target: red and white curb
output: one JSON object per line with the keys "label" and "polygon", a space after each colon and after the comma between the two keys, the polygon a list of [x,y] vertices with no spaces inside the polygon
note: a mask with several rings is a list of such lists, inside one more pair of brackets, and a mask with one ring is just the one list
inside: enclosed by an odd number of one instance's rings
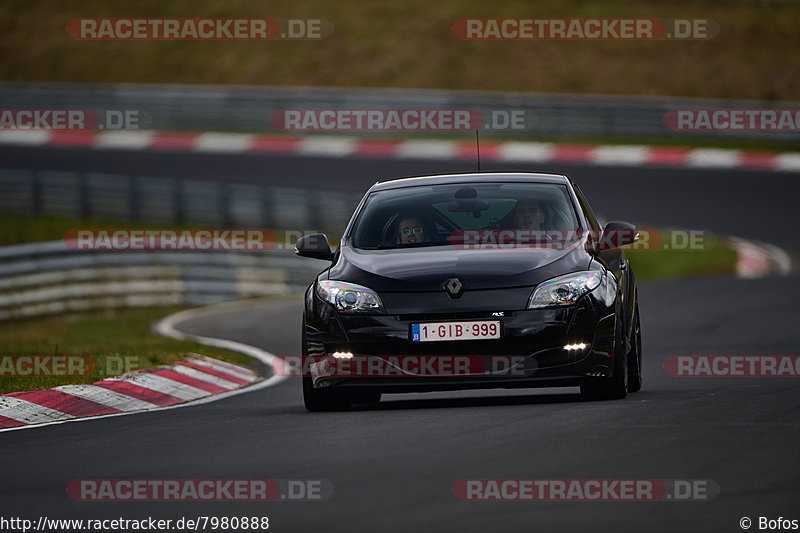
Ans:
{"label": "red and white curb", "polygon": [[170,365],[141,371],[84,385],[67,385],[45,390],[12,393],[0,396],[0,428],[8,428],[81,418],[154,409],[178,404],[237,389],[257,381],[259,377],[249,369],[206,357],[196,355]]}
{"label": "red and white curb", "polygon": [[[379,140],[335,135],[278,135],[211,132],[199,133],[152,131],[64,131],[42,130],[0,130],[0,144],[124,150],[156,150],[210,153],[274,153],[307,156],[395,158],[400,159],[419,158],[449,160],[475,160],[476,153],[475,141],[413,140]],[[517,163],[566,163],[614,166],[657,166],[716,169],[752,169],[791,172],[800,172],[800,152],[777,153],[739,150],[628,145],[589,145],[511,141],[501,142],[483,141],[480,147],[481,161]]]}
{"label": "red and white curb", "polygon": [[737,254],[736,272],[738,277],[745,278],[758,278],[777,274],[782,275],[788,275],[791,271],[791,258],[783,249],[771,244],[751,241],[735,237],[728,237],[727,240]]}
{"label": "red and white curb", "polygon": [[[264,380],[252,371],[241,366],[196,354],[170,365],[139,371],[85,385],[68,385],[45,390],[12,393],[0,396],[0,432],[34,428],[55,424],[91,420],[100,417],[118,416],[198,405],[265,388],[287,378],[275,375]],[[154,327],[157,332],[173,338],[192,340],[204,344],[243,353],[257,359],[272,368],[276,356],[252,346],[232,341],[192,335],[177,330],[175,326],[180,322],[216,311],[221,305],[189,310],[168,316]]]}

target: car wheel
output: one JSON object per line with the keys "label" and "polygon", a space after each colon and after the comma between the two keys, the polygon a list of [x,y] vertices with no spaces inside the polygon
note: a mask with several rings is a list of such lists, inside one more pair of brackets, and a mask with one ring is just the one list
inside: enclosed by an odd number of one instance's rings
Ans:
{"label": "car wheel", "polygon": [[[304,403],[306,409],[311,412],[340,411],[348,410],[351,406],[351,400],[348,395],[330,390],[313,388],[311,376],[302,376],[302,384]],[[308,354],[304,319],[303,323],[302,340],[302,350],[303,366],[304,372],[307,367],[305,361]]]}
{"label": "car wheel", "polygon": [[613,358],[613,373],[611,378],[597,378],[592,380],[581,386],[581,393],[584,398],[591,400],[603,400],[622,399],[626,397],[628,392],[628,383],[627,374],[628,366],[622,331],[620,326],[617,336]]}
{"label": "car wheel", "polygon": [[351,401],[350,397],[342,393],[324,389],[317,389],[313,387],[311,378],[303,376],[303,390],[304,404],[307,410],[313,412],[344,411],[349,410],[351,406]]}
{"label": "car wheel", "polygon": [[635,308],[631,350],[627,355],[628,365],[628,392],[638,392],[642,386],[642,364],[641,331],[638,305],[638,301]]}

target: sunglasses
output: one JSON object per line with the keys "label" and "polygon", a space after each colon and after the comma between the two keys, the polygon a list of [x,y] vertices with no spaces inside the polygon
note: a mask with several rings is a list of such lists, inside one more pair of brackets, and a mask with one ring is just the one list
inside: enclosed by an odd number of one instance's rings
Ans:
{"label": "sunglasses", "polygon": [[402,234],[406,236],[409,236],[413,234],[416,235],[421,235],[424,229],[420,226],[416,226],[414,227],[406,227],[402,228]]}

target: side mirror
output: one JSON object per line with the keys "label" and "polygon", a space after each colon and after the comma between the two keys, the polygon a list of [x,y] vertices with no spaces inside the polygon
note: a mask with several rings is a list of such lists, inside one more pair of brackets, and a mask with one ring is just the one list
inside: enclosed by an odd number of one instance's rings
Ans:
{"label": "side mirror", "polygon": [[635,242],[639,239],[639,235],[635,226],[629,223],[620,221],[613,221],[607,223],[598,242],[595,247],[596,250],[607,250],[618,249],[622,247]]}
{"label": "side mirror", "polygon": [[299,256],[331,261],[335,255],[331,250],[326,234],[317,233],[304,236],[297,241],[295,248],[295,253]]}

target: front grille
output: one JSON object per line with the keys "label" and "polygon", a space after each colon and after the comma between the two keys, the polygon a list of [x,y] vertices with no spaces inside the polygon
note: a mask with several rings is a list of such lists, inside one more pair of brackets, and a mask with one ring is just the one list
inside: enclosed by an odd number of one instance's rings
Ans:
{"label": "front grille", "polygon": [[514,311],[505,311],[502,317],[492,316],[493,311],[482,311],[480,312],[442,313],[406,314],[396,316],[402,321],[414,322],[429,321],[462,320],[510,318],[514,316]]}

